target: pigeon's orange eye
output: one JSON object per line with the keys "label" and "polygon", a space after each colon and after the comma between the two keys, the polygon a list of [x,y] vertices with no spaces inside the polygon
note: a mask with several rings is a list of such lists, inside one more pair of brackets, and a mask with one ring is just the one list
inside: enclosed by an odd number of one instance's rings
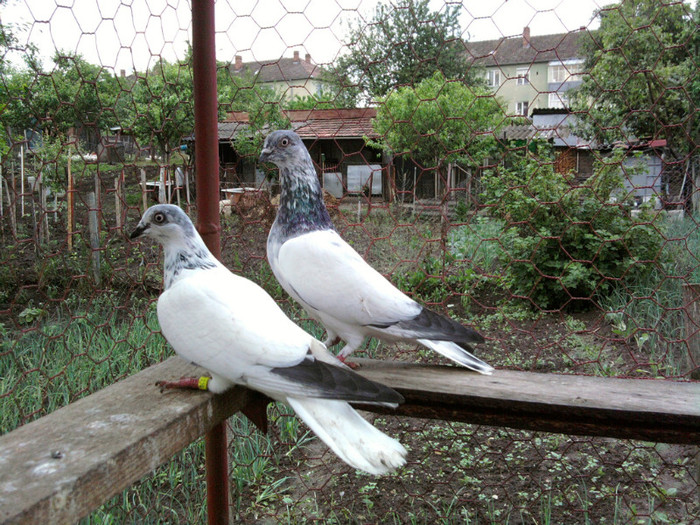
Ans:
{"label": "pigeon's orange eye", "polygon": [[283,148],[284,147],[288,146],[290,141],[289,140],[288,138],[283,138],[280,140],[280,144]]}
{"label": "pigeon's orange eye", "polygon": [[156,213],[153,218],[154,223],[159,224],[163,224],[166,220],[166,218],[164,214],[162,213]]}

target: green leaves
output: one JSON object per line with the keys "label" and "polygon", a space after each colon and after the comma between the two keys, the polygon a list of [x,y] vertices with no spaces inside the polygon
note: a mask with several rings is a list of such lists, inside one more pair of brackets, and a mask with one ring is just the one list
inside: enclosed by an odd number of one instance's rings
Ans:
{"label": "green leaves", "polygon": [[471,86],[457,81],[450,81],[439,71],[412,87],[403,87],[380,100],[376,118],[373,122],[374,129],[382,137],[373,143],[397,155],[409,155],[425,166],[439,166],[447,162],[459,161],[477,164],[495,148],[494,135],[502,125],[503,110],[495,98],[488,96],[484,88]]}
{"label": "green leaves", "polygon": [[697,112],[692,110],[700,104],[700,91],[696,89],[698,81],[698,9],[684,3],[665,3],[654,0],[631,0],[599,10],[600,28],[584,46],[586,60],[582,85],[572,99],[573,108],[580,113],[581,126],[577,133],[603,143],[611,143],[617,140],[629,141],[631,137],[650,139],[666,138],[673,152],[678,156],[691,148],[699,130]]}
{"label": "green leaves", "polygon": [[192,72],[190,63],[173,64],[161,59],[147,74],[137,76],[130,90],[130,98],[134,106],[133,110],[128,111],[125,127],[132,131],[143,145],[150,144],[155,145],[162,154],[168,155],[172,149],[178,147],[183,137],[193,132],[194,127],[193,88]]}
{"label": "green leaves", "polygon": [[[656,217],[642,209],[637,217],[633,217],[623,192],[622,166],[624,153],[620,150],[605,162],[599,161],[591,178],[582,185],[572,187],[566,174],[554,172],[551,154],[547,148],[540,147],[535,155],[510,159],[511,167],[494,169],[484,177],[485,198],[494,215],[506,222],[505,231],[510,241],[499,256],[513,293],[529,298],[535,306],[544,309],[558,309],[608,293],[619,283],[633,280],[652,270],[660,256],[664,236],[654,224]],[[630,177],[646,168],[642,163],[627,163],[624,170]]]}
{"label": "green leaves", "polygon": [[462,80],[469,69],[460,36],[462,32],[459,21],[459,6],[447,6],[436,12],[430,10],[429,0],[402,0],[397,3],[389,2],[378,5],[373,17],[368,23],[360,22],[350,27],[349,36],[345,42],[351,53],[340,57],[332,71],[340,92],[351,93],[350,97],[368,100],[382,96],[402,86],[416,84],[438,71],[448,78]]}

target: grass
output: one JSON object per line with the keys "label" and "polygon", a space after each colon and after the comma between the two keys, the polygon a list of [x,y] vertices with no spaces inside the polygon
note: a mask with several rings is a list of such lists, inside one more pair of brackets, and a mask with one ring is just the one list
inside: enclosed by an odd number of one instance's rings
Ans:
{"label": "grass", "polygon": [[504,233],[505,226],[503,221],[483,216],[476,216],[472,223],[452,230],[450,236],[450,252],[458,259],[467,260],[472,265],[483,269],[487,272],[492,272],[498,268],[500,258],[509,242]]}
{"label": "grass", "polygon": [[12,404],[12,410],[0,410],[0,433],[4,433],[82,397],[107,386],[172,354],[162,337],[157,334],[158,327],[154,309],[146,304],[141,305],[146,312],[145,316],[122,319],[108,295],[98,300],[75,305],[72,314],[70,304],[57,312],[54,319],[46,320],[47,311],[40,307],[27,307],[18,316],[23,326],[23,332],[13,334],[4,329],[2,340],[2,352],[4,356],[0,361],[0,397],[5,408]]}

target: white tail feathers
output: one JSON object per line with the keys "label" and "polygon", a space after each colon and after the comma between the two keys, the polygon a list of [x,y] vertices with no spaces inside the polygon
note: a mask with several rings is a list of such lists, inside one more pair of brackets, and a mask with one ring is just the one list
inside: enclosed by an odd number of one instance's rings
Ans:
{"label": "white tail feathers", "polygon": [[376,475],[388,473],[405,464],[406,450],[398,441],[384,434],[369,423],[346,402],[335,400],[308,398],[288,398],[287,401],[299,416],[319,438],[323,440],[330,449],[344,461],[354,468]]}
{"label": "white tail feathers", "polygon": [[470,369],[485,375],[491,375],[495,369],[483,361],[477,358],[465,350],[455,343],[450,341],[441,341],[422,339],[418,339],[417,342]]}

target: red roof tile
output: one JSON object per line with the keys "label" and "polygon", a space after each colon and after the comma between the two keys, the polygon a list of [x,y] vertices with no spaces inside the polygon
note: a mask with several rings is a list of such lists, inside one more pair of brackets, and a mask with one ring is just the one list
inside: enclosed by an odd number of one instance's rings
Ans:
{"label": "red roof tile", "polygon": [[[354,108],[350,109],[298,110],[287,110],[283,112],[291,122],[291,127],[303,138],[308,139],[361,138],[365,136],[374,138],[378,136],[372,128],[372,120],[376,115],[376,108]],[[248,114],[243,112],[231,112],[227,117],[224,122],[219,124],[220,132],[224,129],[230,134],[242,129],[243,125],[248,122]]]}

